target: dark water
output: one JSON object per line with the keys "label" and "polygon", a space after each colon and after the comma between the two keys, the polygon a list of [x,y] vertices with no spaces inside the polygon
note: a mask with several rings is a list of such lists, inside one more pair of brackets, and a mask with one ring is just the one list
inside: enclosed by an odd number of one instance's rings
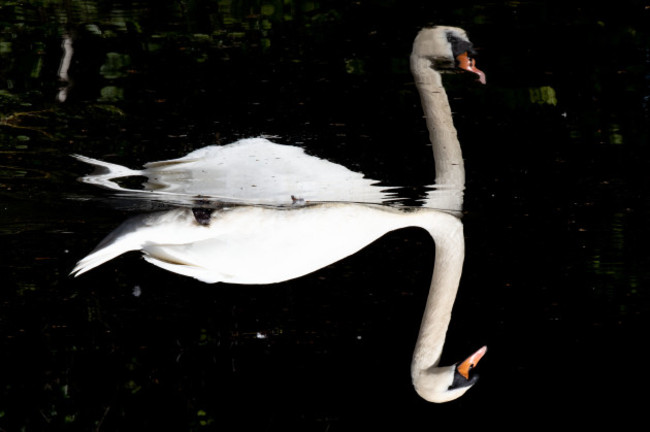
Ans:
{"label": "dark water", "polygon": [[[648,128],[650,85],[647,5],[633,0],[603,7],[576,1],[554,6],[541,2],[496,2],[447,6],[430,2],[277,2],[207,1],[179,2],[4,2],[0,8],[0,90],[2,282],[0,310],[0,427],[4,430],[323,430],[410,430],[479,423],[528,429],[527,425],[637,423],[648,400],[644,358],[649,311],[648,204]],[[434,246],[425,233],[415,229],[391,233],[358,254],[304,278],[270,286],[207,285],[157,269],[130,253],[74,280],[67,273],[98,241],[132,212],[131,204],[107,199],[109,194],[75,181],[89,169],[68,156],[75,152],[135,167],[147,161],[174,158],[203,146],[266,133],[392,185],[404,185],[406,198],[416,200],[434,179],[426,129],[408,66],[410,47],[418,28],[431,23],[464,26],[479,51],[478,62],[489,83],[481,88],[464,74],[446,79],[467,167],[465,227],[468,255],[442,362],[448,365],[487,343],[479,383],[458,401],[436,406],[419,399],[410,385],[409,365],[430,276]],[[67,82],[58,79],[63,35],[72,37],[74,52]],[[64,87],[65,102],[56,101]]]}

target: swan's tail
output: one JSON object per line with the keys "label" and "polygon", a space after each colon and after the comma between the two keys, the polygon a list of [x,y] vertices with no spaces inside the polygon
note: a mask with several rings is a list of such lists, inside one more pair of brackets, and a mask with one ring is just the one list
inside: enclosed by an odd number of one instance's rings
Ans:
{"label": "swan's tail", "polygon": [[119,244],[114,244],[104,248],[100,249],[93,252],[78,262],[70,274],[71,275],[76,277],[108,261],[128,251],[120,246]]}
{"label": "swan's tail", "polygon": [[140,215],[126,221],[103,240],[98,245],[91,253],[78,262],[70,274],[76,277],[114,258],[127,252],[141,249],[142,244],[144,240],[142,227],[142,219],[147,215]]}

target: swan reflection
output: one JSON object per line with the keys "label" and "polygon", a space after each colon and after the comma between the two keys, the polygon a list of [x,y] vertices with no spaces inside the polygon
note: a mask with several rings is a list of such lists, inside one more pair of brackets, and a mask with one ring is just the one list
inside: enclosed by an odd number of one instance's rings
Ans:
{"label": "swan reflection", "polygon": [[[194,151],[178,159],[146,163],[140,171],[79,155],[73,155],[79,160],[95,166],[97,172],[83,177],[81,181],[119,192],[121,196],[128,196],[189,205],[194,205],[198,196],[205,200],[246,204],[258,204],[281,205],[293,204],[297,201],[337,201],[382,203],[391,201],[395,196],[394,188],[380,186],[378,181],[367,178],[362,174],[350,170],[343,166],[305,153],[304,149],[296,146],[278,144],[262,137],[245,139],[223,146],[208,146]],[[131,176],[146,177],[147,181],[142,184],[142,189],[130,189],[119,185],[118,179]]]}
{"label": "swan reflection", "polygon": [[[432,236],[436,246],[431,284],[410,371],[415,389],[426,401],[443,402],[462,396],[476,381],[477,376],[469,372],[486,352],[484,346],[462,363],[446,367],[438,367],[462,271],[464,256],[463,224],[457,216],[461,210],[465,175],[461,151],[438,68],[457,66],[476,74],[483,83],[486,78],[467,57],[473,53],[471,44],[462,28],[436,27],[421,31],[414,42],[411,65],[430,133],[436,168],[436,186],[443,193],[430,195],[427,204],[439,207],[401,207],[378,204],[392,200],[391,189],[379,188],[376,182],[339,165],[305,154],[302,149],[272,143],[262,138],[242,140],[227,146],[213,146],[195,151],[180,159],[146,164],[142,170],[134,170],[81,156],[76,157],[97,167],[100,172],[84,177],[83,181],[136,197],[170,202],[181,206],[171,210],[140,215],[126,221],[77,264],[72,273],[77,276],[128,251],[141,251],[147,261],[159,267],[209,283],[267,284],[280,282],[306,275],[355,253],[388,232],[407,227],[422,227]],[[115,180],[130,176],[147,176],[143,189],[125,189]]]}

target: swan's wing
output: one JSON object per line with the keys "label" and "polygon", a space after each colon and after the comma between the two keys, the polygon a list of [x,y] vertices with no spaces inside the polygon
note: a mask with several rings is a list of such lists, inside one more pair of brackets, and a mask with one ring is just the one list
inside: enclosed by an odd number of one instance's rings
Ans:
{"label": "swan's wing", "polygon": [[192,277],[204,283],[217,283],[229,278],[229,274],[222,277],[217,273],[209,269],[187,263],[174,262],[161,259],[159,257],[155,257],[145,253],[144,259],[148,262],[161,268],[184,276]]}
{"label": "swan's wing", "polygon": [[172,272],[182,275],[192,277],[206,283],[214,283],[224,281],[231,281],[234,277],[233,275],[219,271],[221,261],[220,256],[220,251],[223,246],[218,240],[206,241],[215,245],[212,249],[199,248],[199,250],[194,250],[194,246],[197,244],[207,243],[205,241],[183,245],[148,244],[143,249],[144,256],[145,260],[152,264]]}

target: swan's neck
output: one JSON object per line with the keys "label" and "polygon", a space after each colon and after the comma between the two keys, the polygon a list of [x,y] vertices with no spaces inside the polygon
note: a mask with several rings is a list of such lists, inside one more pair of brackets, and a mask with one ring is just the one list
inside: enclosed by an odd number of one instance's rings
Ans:
{"label": "swan's neck", "polygon": [[447,95],[443,87],[440,73],[432,69],[432,63],[430,59],[413,54],[411,54],[411,68],[420,96],[434,155],[436,178],[436,188],[450,190],[449,204],[444,206],[452,210],[462,210],[463,192],[465,181],[465,172],[462,154],[456,131],[453,124],[452,114]]}
{"label": "swan's neck", "polygon": [[464,256],[464,247],[463,226],[461,221],[455,217],[441,212],[436,212],[435,224],[429,231],[436,243],[434,267],[431,284],[419,333],[414,352],[411,371],[414,385],[420,393],[420,386],[427,385],[431,380],[424,376],[434,374],[442,353],[454,301],[457,293],[462,271]]}

